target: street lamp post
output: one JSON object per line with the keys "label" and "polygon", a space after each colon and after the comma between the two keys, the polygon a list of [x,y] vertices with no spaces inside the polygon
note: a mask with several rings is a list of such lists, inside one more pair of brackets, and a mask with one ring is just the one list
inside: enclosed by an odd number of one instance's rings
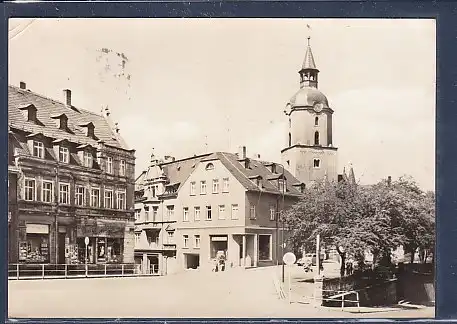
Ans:
{"label": "street lamp post", "polygon": [[[281,176],[283,182],[281,190],[282,201],[281,203],[280,212],[278,213],[278,217],[284,213],[284,209],[285,189],[286,183],[284,180],[285,169],[283,165],[279,163],[275,163],[281,166],[282,168],[282,172]],[[282,220],[282,228],[281,239],[282,255],[284,255],[285,242],[284,241],[284,231],[285,227],[284,220]],[[285,278],[285,265],[283,261],[282,263],[282,282],[284,282]],[[277,218],[276,226],[279,232],[279,227],[278,220]],[[279,263],[279,258],[277,255],[277,263]]]}

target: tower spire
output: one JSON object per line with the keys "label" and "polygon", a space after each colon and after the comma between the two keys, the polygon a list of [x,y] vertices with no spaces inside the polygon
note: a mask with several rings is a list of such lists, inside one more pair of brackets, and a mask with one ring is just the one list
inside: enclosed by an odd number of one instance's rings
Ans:
{"label": "tower spire", "polygon": [[318,82],[318,76],[319,70],[317,69],[315,61],[310,44],[311,36],[307,36],[307,45],[305,55],[302,66],[301,70],[299,71],[300,77],[300,88],[307,87],[312,87],[317,88]]}

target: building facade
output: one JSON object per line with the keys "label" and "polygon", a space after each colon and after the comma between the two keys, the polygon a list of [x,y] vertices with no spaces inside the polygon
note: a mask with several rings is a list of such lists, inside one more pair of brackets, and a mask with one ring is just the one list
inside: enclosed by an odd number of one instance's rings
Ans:
{"label": "building facade", "polygon": [[299,72],[300,80],[300,88],[291,98],[286,106],[285,113],[288,118],[288,127],[286,147],[281,151],[282,157],[282,162],[291,173],[298,179],[308,185],[314,182],[326,178],[330,181],[338,181],[337,160],[337,149],[333,144],[333,111],[329,104],[327,97],[318,89],[318,78],[319,70],[317,69],[308,38],[308,43],[302,67]]}
{"label": "building facade", "polygon": [[[145,245],[151,254],[155,253],[163,261],[158,261],[159,273],[164,274],[190,269],[202,269],[210,271],[215,268],[215,260],[218,255],[224,256],[227,269],[238,267],[256,267],[280,263],[283,251],[279,251],[280,242],[286,239],[280,223],[278,223],[278,213],[290,207],[301,197],[305,186],[280,165],[246,157],[246,149],[242,148],[238,154],[219,152],[166,162],[153,161],[150,166],[137,181],[143,185],[137,188],[138,195],[135,206],[137,214],[137,225],[144,224],[143,216],[147,211],[149,217],[159,217],[155,225],[148,226],[155,228],[156,236],[149,240],[147,232],[153,230],[138,227],[137,238],[135,248],[136,262],[147,268],[149,264],[145,256]],[[148,198],[155,195],[155,202]],[[154,238],[158,239],[159,244],[155,244]],[[149,190],[148,195],[141,190]]]}
{"label": "building facade", "polygon": [[[111,263],[133,263],[134,231],[134,171],[135,163],[134,150],[130,149],[121,138],[117,125],[112,122],[107,108],[98,114],[74,107],[71,101],[71,90],[64,90],[63,102],[31,92],[22,81],[20,87],[9,86],[8,112],[9,116],[9,210],[11,217],[9,224],[9,262],[14,263]],[[90,240],[86,246],[85,241],[86,237]]]}

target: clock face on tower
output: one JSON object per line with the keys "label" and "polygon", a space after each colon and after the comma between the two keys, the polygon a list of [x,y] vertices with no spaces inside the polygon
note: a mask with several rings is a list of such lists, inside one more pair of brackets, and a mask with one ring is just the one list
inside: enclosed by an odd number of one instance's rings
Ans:
{"label": "clock face on tower", "polygon": [[314,109],[317,113],[318,112],[322,111],[323,107],[323,104],[321,103],[317,103],[315,104],[314,105]]}

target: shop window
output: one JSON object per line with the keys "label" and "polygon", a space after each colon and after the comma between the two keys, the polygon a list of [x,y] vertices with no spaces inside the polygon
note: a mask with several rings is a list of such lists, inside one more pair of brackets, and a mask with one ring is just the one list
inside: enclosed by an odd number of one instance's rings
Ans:
{"label": "shop window", "polygon": [[105,189],[105,193],[104,191],[105,196],[104,207],[107,208],[113,208],[113,190],[109,189]]}
{"label": "shop window", "polygon": [[213,179],[212,193],[215,194],[217,194],[219,191],[219,180],[217,179]]}
{"label": "shop window", "polygon": [[66,147],[59,146],[59,162],[65,163],[69,163],[69,149]]}
{"label": "shop window", "polygon": [[31,201],[36,200],[36,180],[34,179],[25,179],[25,200]]}
{"label": "shop window", "polygon": [[231,218],[234,220],[238,219],[238,204],[233,204],[232,207],[231,214]]}
{"label": "shop window", "polygon": [[76,205],[80,206],[84,206],[85,204],[85,188],[82,186],[76,186],[75,193],[75,201]]}
{"label": "shop window", "polygon": [[59,186],[59,203],[64,204],[69,204],[69,200],[70,188],[69,184],[64,183],[60,183]]}
{"label": "shop window", "polygon": [[271,246],[271,235],[264,235],[260,234],[259,237],[259,260],[271,260],[272,258],[272,254],[271,256],[272,251]]}
{"label": "shop window", "polygon": [[199,221],[200,219],[200,207],[194,207],[194,219],[195,221]]}
{"label": "shop window", "polygon": [[125,176],[126,174],[126,164],[125,160],[120,160],[119,169],[119,175],[121,176]]}
{"label": "shop window", "polygon": [[43,142],[35,141],[33,141],[33,156],[36,157],[40,158],[44,158],[44,146]]}
{"label": "shop window", "polygon": [[118,191],[117,194],[117,209],[125,210],[126,208],[126,192],[124,191]]}
{"label": "shop window", "polygon": [[53,200],[53,182],[51,181],[43,181],[42,186],[42,201],[44,202],[51,203]]}
{"label": "shop window", "polygon": [[19,243],[19,260],[24,261],[28,263],[47,263],[50,261],[49,250],[49,225],[41,224],[26,224],[26,240]]}

